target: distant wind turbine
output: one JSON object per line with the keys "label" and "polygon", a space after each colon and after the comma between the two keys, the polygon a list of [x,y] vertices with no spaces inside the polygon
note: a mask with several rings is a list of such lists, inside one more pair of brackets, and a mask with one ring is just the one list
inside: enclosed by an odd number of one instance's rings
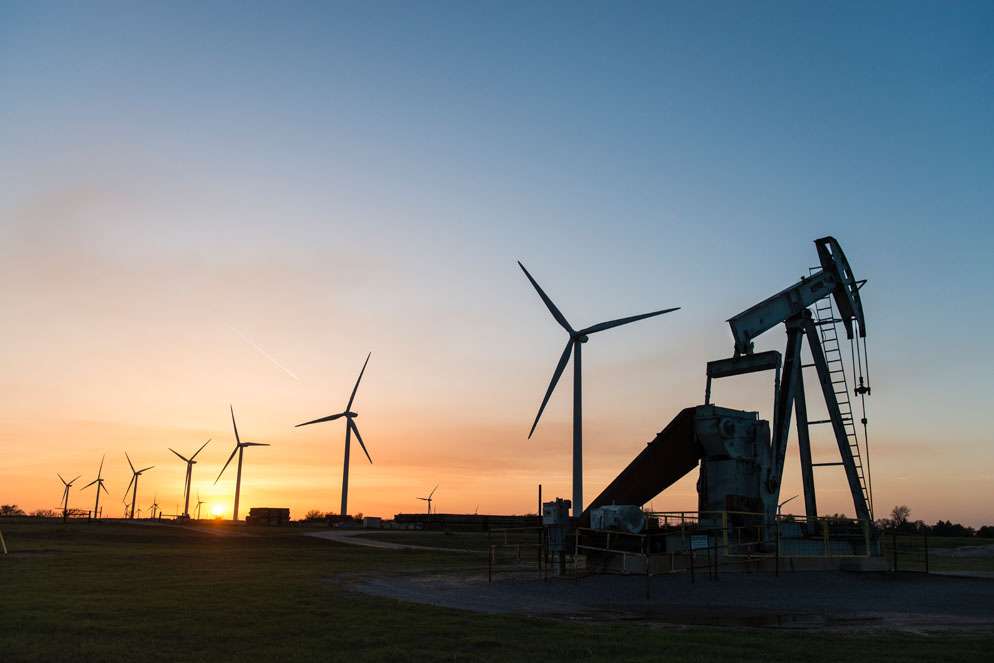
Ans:
{"label": "distant wind turbine", "polygon": [[574,329],[520,261],[517,262],[558,324],[564,328],[570,336],[558,363],[528,436],[530,439],[551,396],[570,358],[571,352],[574,356],[573,373],[574,384],[573,397],[573,497],[572,503],[573,516],[577,517],[583,512],[582,433],[582,417],[581,348],[591,334],[677,310],[680,307],[670,308],[596,324],[578,331]]}
{"label": "distant wind turbine", "polygon": [[299,424],[296,427],[337,420],[342,417],[346,417],[345,444],[343,470],[343,478],[341,498],[341,515],[348,515],[347,507],[350,449],[351,443],[351,434],[354,433],[368,460],[372,465],[372,460],[365,446],[358,428],[354,420],[359,415],[351,409],[355,396],[371,354],[369,353],[364,363],[347,404],[343,412],[331,415]]}
{"label": "distant wind turbine", "polygon": [[159,507],[157,503],[157,496],[153,496],[153,503],[151,507],[151,513],[150,518],[155,520]]}
{"label": "distant wind turbine", "polygon": [[95,484],[97,484],[95,505],[93,514],[93,518],[98,518],[100,514],[99,509],[100,494],[101,490],[109,494],[109,492],[104,485],[104,481],[102,478],[102,467],[106,456],[103,456],[98,471],[98,477],[93,481],[81,488],[83,490]]}
{"label": "distant wind turbine", "polygon": [[68,501],[70,489],[73,483],[80,478],[80,475],[68,482],[59,474],[57,474],[64,485],[63,498],[62,496],[63,508],[63,517],[64,519],[68,517]]}
{"label": "distant wind turbine", "polygon": [[150,466],[136,471],[126,451],[126,457],[133,474],[131,481],[129,483],[125,493],[125,497],[134,483],[134,489],[132,493],[132,498],[130,510],[130,518],[134,520],[136,507],[138,484],[138,480],[143,473],[153,468],[155,466]]}
{"label": "distant wind turbine", "polygon": [[200,496],[198,491],[196,507],[196,515],[197,513],[196,519],[199,520],[201,519],[201,507],[205,502],[201,500]]}
{"label": "distant wind turbine", "polygon": [[427,502],[428,515],[431,515],[432,511],[432,506],[433,496],[439,485],[436,485],[429,494],[425,497],[418,497],[419,500]]}
{"label": "distant wind turbine", "polygon": [[168,449],[187,464],[184,486],[184,504],[183,517],[189,519],[189,508],[190,494],[192,475],[192,467],[196,463],[195,458],[207,445],[211,441],[210,439],[202,445],[189,459],[183,456],[171,448]]}
{"label": "distant wind turbine", "polygon": [[235,437],[236,437],[236,445],[214,483],[216,484],[231,461],[237,453],[238,459],[235,492],[234,501],[233,520],[238,521],[240,490],[244,448],[252,446],[271,446],[266,443],[242,442],[239,435],[233,411],[233,407],[229,405]]}

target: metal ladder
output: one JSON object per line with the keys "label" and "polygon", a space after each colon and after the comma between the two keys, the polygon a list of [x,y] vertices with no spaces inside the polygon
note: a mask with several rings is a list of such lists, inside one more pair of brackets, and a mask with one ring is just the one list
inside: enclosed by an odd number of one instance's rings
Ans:
{"label": "metal ladder", "polygon": [[[874,513],[871,497],[864,470],[859,438],[857,433],[855,417],[852,407],[847,377],[842,356],[838,325],[841,319],[836,315],[831,293],[814,304],[814,321],[818,327],[824,354],[832,382],[832,386],[839,408],[848,443],[851,450],[864,499],[871,514]],[[810,268],[811,273],[819,272],[821,268]]]}

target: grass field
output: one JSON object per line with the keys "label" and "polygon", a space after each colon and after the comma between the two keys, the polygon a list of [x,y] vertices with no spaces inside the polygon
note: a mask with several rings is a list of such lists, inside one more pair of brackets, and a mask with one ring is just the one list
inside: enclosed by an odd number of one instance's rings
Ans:
{"label": "grass field", "polygon": [[463,569],[465,573],[484,573],[482,562],[474,555],[362,548],[301,536],[298,531],[232,528],[236,536],[218,536],[166,526],[0,521],[11,554],[0,558],[0,660],[202,661],[389,660],[671,660],[675,661],[866,660],[886,657],[907,661],[980,660],[994,647],[994,633],[915,634],[884,632],[839,635],[766,629],[681,628],[622,622],[595,623],[469,613],[370,597],[347,590],[349,576],[437,569]]}

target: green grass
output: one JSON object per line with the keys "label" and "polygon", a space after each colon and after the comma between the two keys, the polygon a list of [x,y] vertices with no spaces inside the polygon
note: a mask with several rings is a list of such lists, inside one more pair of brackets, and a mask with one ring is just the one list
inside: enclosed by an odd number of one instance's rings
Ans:
{"label": "green grass", "polygon": [[240,530],[258,535],[246,537],[217,537],[175,528],[139,525],[0,521],[12,554],[0,560],[0,660],[146,661],[479,660],[584,660],[763,661],[797,659],[827,661],[896,658],[906,661],[979,660],[991,652],[994,634],[952,634],[923,636],[895,633],[839,635],[755,629],[676,628],[618,622],[581,624],[540,618],[485,615],[398,602],[349,592],[345,583],[348,575],[446,568],[481,574],[485,571],[476,556],[432,552],[375,550],[300,536],[296,530]]}

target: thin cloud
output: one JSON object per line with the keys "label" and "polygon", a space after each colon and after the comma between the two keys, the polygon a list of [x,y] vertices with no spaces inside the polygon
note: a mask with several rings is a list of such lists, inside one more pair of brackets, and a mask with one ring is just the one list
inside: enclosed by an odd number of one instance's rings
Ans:
{"label": "thin cloud", "polygon": [[300,382],[300,378],[257,344],[236,329],[229,326],[229,329],[247,344],[253,348],[258,353],[274,365],[296,381]]}

